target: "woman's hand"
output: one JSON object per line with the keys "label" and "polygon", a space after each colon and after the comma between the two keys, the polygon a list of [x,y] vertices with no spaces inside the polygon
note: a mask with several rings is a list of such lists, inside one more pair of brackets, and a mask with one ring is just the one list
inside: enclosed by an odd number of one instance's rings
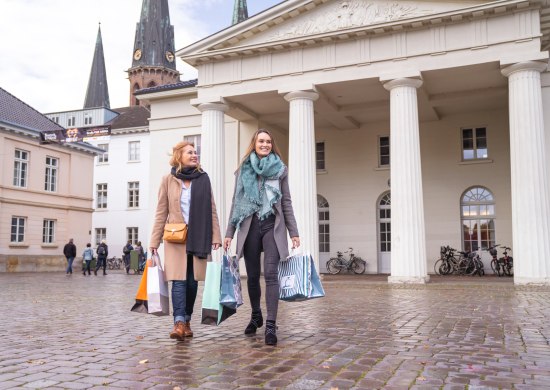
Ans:
{"label": "woman's hand", "polygon": [[223,246],[224,250],[226,250],[227,251],[231,245],[232,239],[227,237],[224,240]]}
{"label": "woman's hand", "polygon": [[299,247],[300,245],[300,238],[298,237],[291,237],[292,243],[293,244],[292,249],[295,249]]}
{"label": "woman's hand", "polygon": [[213,243],[212,246],[213,250],[216,250],[220,248],[221,246],[221,244],[219,243]]}
{"label": "woman's hand", "polygon": [[151,247],[150,246],[149,251],[150,251],[152,255],[157,253],[157,248]]}

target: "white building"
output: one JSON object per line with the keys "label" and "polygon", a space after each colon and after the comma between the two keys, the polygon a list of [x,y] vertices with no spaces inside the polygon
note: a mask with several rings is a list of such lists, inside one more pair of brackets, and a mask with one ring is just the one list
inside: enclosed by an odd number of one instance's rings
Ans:
{"label": "white building", "polygon": [[[515,283],[550,283],[549,178],[547,156],[550,146],[550,115],[550,75],[547,71],[550,30],[548,1],[528,0],[472,1],[289,0],[176,52],[181,59],[198,68],[198,86],[164,91],[143,91],[140,98],[151,103],[150,144],[155,157],[151,159],[150,196],[156,193],[161,174],[167,167],[166,151],[185,135],[202,134],[202,163],[211,177],[222,225],[227,222],[234,180],[233,173],[253,131],[261,126],[274,130],[287,155],[292,195],[304,248],[323,263],[326,256],[351,246],[368,261],[367,273],[390,273],[389,282],[427,282],[441,245],[449,244],[460,249],[480,248],[496,242],[514,247]],[[323,212],[323,221],[318,220],[318,199]]]}

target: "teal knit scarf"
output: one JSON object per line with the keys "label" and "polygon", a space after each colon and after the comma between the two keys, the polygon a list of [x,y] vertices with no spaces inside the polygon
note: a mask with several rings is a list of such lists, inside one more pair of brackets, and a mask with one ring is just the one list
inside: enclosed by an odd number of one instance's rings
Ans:
{"label": "teal knit scarf", "polygon": [[261,159],[257,155],[253,151],[248,158],[242,164],[238,176],[233,209],[230,221],[232,225],[238,228],[242,221],[256,212],[261,221],[273,213],[273,206],[281,199],[282,195],[279,185],[279,179],[285,170],[285,166],[281,160],[276,154],[272,153]]}

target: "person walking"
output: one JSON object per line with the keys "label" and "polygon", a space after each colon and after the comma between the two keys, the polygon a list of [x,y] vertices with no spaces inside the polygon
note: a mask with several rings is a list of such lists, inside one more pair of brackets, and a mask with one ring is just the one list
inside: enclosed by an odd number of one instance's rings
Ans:
{"label": "person walking", "polygon": [[248,335],[256,333],[257,329],[263,326],[263,317],[260,305],[261,292],[260,281],[261,266],[260,261],[261,252],[264,251],[264,275],[266,287],[266,299],[267,313],[265,335],[265,345],[277,345],[276,324],[279,297],[278,268],[279,261],[289,256],[287,237],[287,229],[292,241],[292,249],[301,246],[288,183],[288,169],[281,160],[280,152],[271,133],[265,129],[259,129],[255,133],[236,173],[236,181],[230,215],[224,242],[224,249],[228,250],[238,228],[236,253],[238,258],[244,257],[247,276],[247,285],[252,310],[251,319],[244,332]]}
{"label": "person walking", "polygon": [[143,266],[145,262],[145,254],[141,241],[138,241],[136,247],[133,249],[137,251],[138,255],[138,272],[142,272],[143,270]]}
{"label": "person walking", "polygon": [[107,245],[105,240],[102,240],[96,251],[98,257],[96,267],[93,274],[97,276],[97,272],[102,266],[103,268],[103,275],[107,275],[106,270],[106,261],[108,254],[108,245]]}
{"label": "person walking", "polygon": [[86,248],[83,252],[82,256],[85,263],[85,267],[83,267],[83,275],[85,276],[87,271],[88,275],[91,275],[90,266],[93,259],[93,250],[91,247],[91,243],[87,243]]}
{"label": "person walking", "polygon": [[126,273],[129,274],[130,264],[130,252],[134,249],[132,245],[131,240],[128,240],[127,244],[123,247],[123,258],[126,270]]}
{"label": "person walking", "polygon": [[190,324],[198,288],[198,280],[204,280],[206,271],[206,263],[212,249],[217,250],[221,245],[221,237],[219,223],[209,177],[206,172],[201,169],[193,142],[181,141],[174,146],[170,162],[171,172],[162,178],[158,194],[158,202],[150,242],[150,253],[156,254],[161,242],[166,223],[186,223],[188,229],[186,243],[173,243],[164,241],[164,268],[166,279],[172,282],[172,300],[174,320],[174,328],[169,335],[171,339],[181,339],[194,336]]}
{"label": "person walking", "polygon": [[66,274],[68,275],[72,275],[73,271],[72,270],[72,265],[76,256],[77,250],[77,249],[72,238],[70,238],[68,243],[64,246],[63,252],[66,259],[68,263],[68,265],[66,269]]}

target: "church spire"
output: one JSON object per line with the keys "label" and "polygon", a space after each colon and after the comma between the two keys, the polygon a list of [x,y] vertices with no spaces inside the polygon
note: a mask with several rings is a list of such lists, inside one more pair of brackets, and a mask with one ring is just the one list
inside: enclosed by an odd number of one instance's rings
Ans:
{"label": "church spire", "polygon": [[130,105],[136,105],[140,104],[132,93],[139,89],[179,82],[179,73],[176,69],[175,59],[174,29],[170,22],[168,0],[143,0],[140,19],[136,26],[135,40],[132,61],[132,66],[128,71],[130,83]]}
{"label": "church spire", "polygon": [[109,96],[106,73],[104,55],[102,41],[101,29],[99,25],[95,48],[91,71],[84,104],[84,108],[88,108],[103,107],[110,108]]}
{"label": "church spire", "polygon": [[243,21],[247,19],[248,17],[247,5],[246,0],[235,0],[234,7],[234,9],[232,21],[232,25],[234,25]]}

